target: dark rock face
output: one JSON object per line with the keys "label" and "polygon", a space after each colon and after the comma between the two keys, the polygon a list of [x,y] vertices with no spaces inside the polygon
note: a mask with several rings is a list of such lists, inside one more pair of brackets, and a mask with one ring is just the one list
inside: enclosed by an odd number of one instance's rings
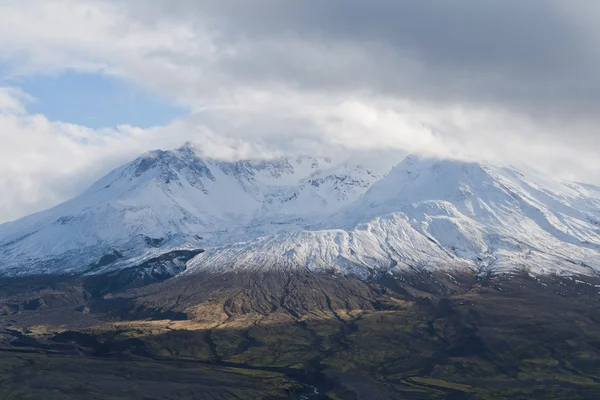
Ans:
{"label": "dark rock face", "polygon": [[166,184],[179,179],[178,173],[182,173],[193,186],[201,185],[202,179],[206,178],[215,181],[213,174],[203,160],[196,156],[192,150],[183,148],[176,152],[158,150],[150,152],[148,155],[139,158],[134,166],[133,176],[138,177],[151,170],[159,171],[158,177]]}
{"label": "dark rock face", "polygon": [[165,241],[165,239],[163,238],[152,238],[145,236],[144,235],[144,240],[146,244],[152,247],[154,247],[156,248],[161,246]]}
{"label": "dark rock face", "polygon": [[138,266],[94,276],[90,276],[85,279],[84,288],[95,296],[118,292],[136,287],[140,287],[168,279],[184,271],[186,262],[204,250],[178,250],[169,252],[148,260]]}
{"label": "dark rock face", "polygon": [[100,259],[97,264],[98,267],[108,265],[114,262],[123,257],[122,254],[115,250],[113,252],[102,257]]}
{"label": "dark rock face", "polygon": [[[19,278],[0,278],[0,313],[4,315],[11,315],[25,310],[30,311],[37,311],[75,307],[85,308],[88,302],[93,302],[104,295],[117,293],[130,289],[147,285],[166,280],[185,270],[185,263],[203,250],[180,250],[166,253],[146,261],[138,266],[102,274],[83,276],[68,275],[56,276],[34,276]],[[119,252],[115,251],[102,257],[94,268],[112,263],[122,257]]]}

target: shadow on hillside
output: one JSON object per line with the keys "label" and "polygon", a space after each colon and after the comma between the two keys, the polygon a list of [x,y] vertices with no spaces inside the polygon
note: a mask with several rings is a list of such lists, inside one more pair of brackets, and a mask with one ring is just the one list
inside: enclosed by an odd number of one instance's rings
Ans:
{"label": "shadow on hillside", "polygon": [[[21,367],[20,371],[38,371],[33,380],[38,386],[56,389],[64,375],[61,391],[73,398],[82,398],[86,385],[115,398],[126,392],[131,396],[151,378],[162,384],[144,398],[165,398],[166,391],[188,386],[189,398],[220,398],[233,398],[232,390],[247,393],[247,398],[288,398],[303,395],[307,398],[444,399],[501,398],[587,399],[600,397],[600,310],[597,283],[593,278],[532,278],[524,274],[490,279],[460,291],[431,293],[396,280],[367,283],[335,277],[315,280],[280,276],[255,278],[235,277],[207,283],[207,279],[165,282],[118,296],[90,301],[91,314],[102,312],[104,323],[42,336],[11,331],[10,346],[3,353],[5,363],[16,358],[31,365]],[[23,387],[25,381],[5,369],[2,374],[6,387]],[[132,386],[123,387],[121,376],[129,376]],[[212,320],[215,309],[222,313],[222,320]],[[44,377],[54,375],[58,380],[50,385]],[[73,380],[86,370],[79,387]],[[95,382],[107,382],[101,389]]]}

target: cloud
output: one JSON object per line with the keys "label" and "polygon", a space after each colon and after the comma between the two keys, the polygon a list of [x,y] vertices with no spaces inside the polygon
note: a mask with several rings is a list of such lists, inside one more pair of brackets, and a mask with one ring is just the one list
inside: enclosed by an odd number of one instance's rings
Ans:
{"label": "cloud", "polygon": [[361,88],[376,92],[437,101],[487,103],[530,112],[595,112],[600,96],[599,47],[595,17],[600,16],[600,7],[592,1],[581,0],[568,3],[552,0],[540,3],[510,1],[493,3],[474,0],[439,2],[377,0],[368,2],[346,0],[289,2],[273,0],[182,1],[175,7],[170,7],[171,2],[161,0],[128,2],[128,16],[150,27],[169,21],[185,24],[196,37],[209,37],[214,48],[212,62],[231,79],[258,84],[282,82],[304,88],[353,89]]}
{"label": "cloud", "polygon": [[376,93],[440,102],[489,103],[521,112],[595,112],[600,98],[600,50],[593,16],[600,16],[600,8],[591,1],[579,0],[568,4],[552,0],[540,3],[510,1],[489,3],[472,0],[436,3],[432,2],[376,0],[371,2],[334,0],[326,1],[283,2],[274,0],[179,1],[175,4],[168,0],[92,1],[59,0],[54,2],[32,0],[28,2],[7,1],[2,8],[0,30],[2,57],[17,60],[21,73],[31,71],[44,72],[70,68],[122,75],[169,95],[176,100],[201,105],[212,102],[217,95],[229,96],[237,85],[268,88],[275,84],[307,90],[367,90]]}
{"label": "cloud", "polygon": [[[6,88],[0,90],[0,190],[11,193],[1,200],[0,222],[60,202],[81,190],[93,179],[147,149],[175,147],[188,140],[202,142],[207,155],[229,158],[285,153],[335,153],[340,157],[364,156],[364,152],[411,152],[525,164],[570,178],[600,183],[600,136],[597,132],[600,89],[599,5],[591,0],[531,2],[484,2],[472,0],[441,2],[375,0],[367,2],[355,0],[305,1],[182,0],[175,2],[163,0],[95,0],[15,1],[0,1],[0,59]],[[96,130],[27,113],[28,96],[16,87],[23,76],[61,74],[68,70],[116,76],[192,110],[189,115],[165,126],[146,129],[124,126]]]}
{"label": "cloud", "polygon": [[28,95],[18,88],[14,87],[0,87],[0,113],[22,114],[25,113],[25,102],[32,100]]}

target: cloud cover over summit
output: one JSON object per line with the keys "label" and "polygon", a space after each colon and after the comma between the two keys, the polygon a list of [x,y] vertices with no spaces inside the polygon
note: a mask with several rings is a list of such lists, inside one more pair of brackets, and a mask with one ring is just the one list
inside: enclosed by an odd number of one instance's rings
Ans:
{"label": "cloud cover over summit", "polygon": [[[187,140],[204,143],[204,152],[216,158],[235,159],[284,153],[333,152],[343,158],[363,152],[406,152],[467,159],[485,159],[528,164],[563,177],[597,183],[600,166],[598,118],[595,114],[600,101],[600,42],[596,22],[600,14],[600,6],[592,0],[528,2],[481,2],[470,0],[439,2],[374,0],[281,2],[272,0],[172,1],[57,0],[53,1],[0,1],[0,190],[7,194],[0,202],[0,221],[9,220],[54,204],[81,191],[87,183],[140,152],[156,148],[172,148]],[[71,73],[111,78],[189,111],[166,126],[136,128],[125,124],[98,130],[27,111],[34,99],[20,88],[32,77],[47,79]],[[100,110],[72,110],[73,114],[84,112],[101,117]]]}

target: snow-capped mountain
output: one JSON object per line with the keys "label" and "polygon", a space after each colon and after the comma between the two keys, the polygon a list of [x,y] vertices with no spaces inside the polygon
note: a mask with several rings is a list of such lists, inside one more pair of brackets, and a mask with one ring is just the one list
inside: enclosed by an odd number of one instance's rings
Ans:
{"label": "snow-capped mountain", "polygon": [[187,273],[205,269],[299,267],[311,270],[333,270],[367,276],[375,272],[401,271],[411,269],[467,268],[482,272],[494,272],[524,268],[537,273],[572,273],[594,274],[600,271],[600,188],[588,185],[564,182],[530,171],[522,173],[513,168],[490,166],[477,163],[409,157],[399,164],[385,177],[372,185],[363,196],[320,224],[320,229],[279,235],[212,249],[198,256],[189,263]]}
{"label": "snow-capped mountain", "polygon": [[415,269],[439,270],[456,268],[485,273],[521,268],[540,273],[550,272],[594,274],[600,271],[600,188],[589,185],[565,182],[531,171],[452,160],[438,160],[408,157],[386,174],[368,167],[313,157],[285,157],[267,160],[221,161],[201,156],[193,145],[187,144],[175,150],[149,152],[106,175],[78,197],[49,210],[0,226],[0,275],[50,273],[96,273],[135,265],[173,250],[206,249],[188,263],[186,273],[208,270],[299,268],[315,271],[334,271],[362,276]]}
{"label": "snow-capped mountain", "polygon": [[94,271],[128,265],[174,249],[201,248],[283,231],[303,229],[358,198],[380,175],[364,167],[333,163],[330,159],[307,157],[287,157],[268,160],[252,160],[228,162],[202,157],[192,144],[187,144],[173,151],[152,151],[111,172],[94,184],[81,195],[54,208],[16,221],[0,225],[0,274],[67,273]]}

